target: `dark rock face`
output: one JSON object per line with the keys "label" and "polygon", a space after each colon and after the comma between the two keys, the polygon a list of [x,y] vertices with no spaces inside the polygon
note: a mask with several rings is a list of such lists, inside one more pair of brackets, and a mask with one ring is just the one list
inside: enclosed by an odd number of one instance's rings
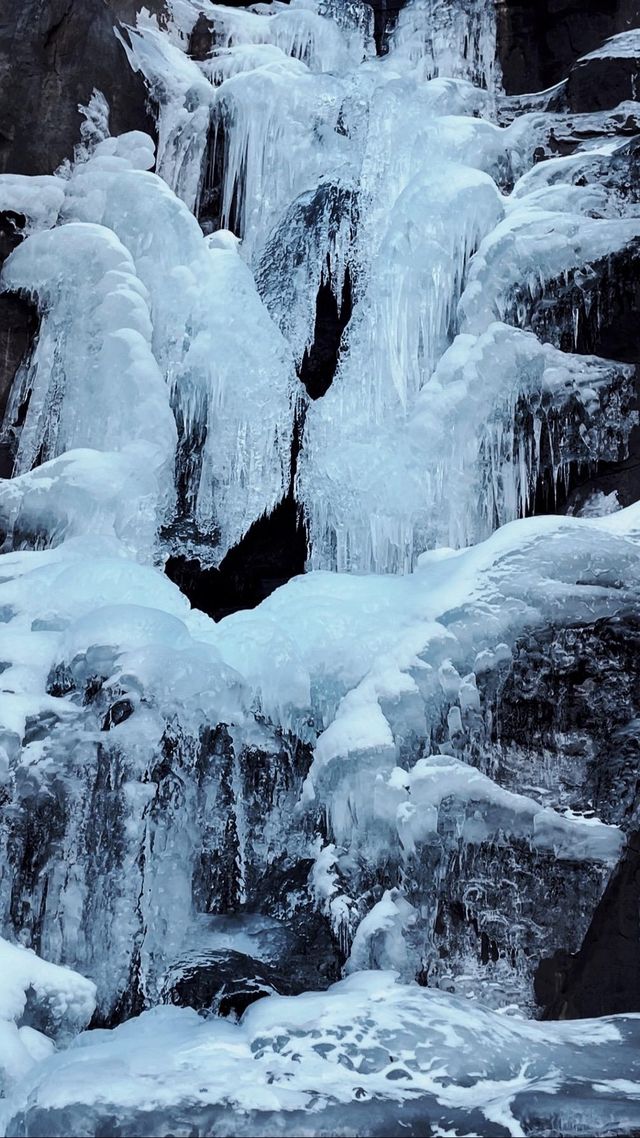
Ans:
{"label": "dark rock face", "polygon": [[512,661],[491,695],[492,677],[485,695],[491,712],[494,747],[488,751],[489,762],[501,785],[513,790],[522,789],[521,780],[526,769],[526,782],[544,793],[552,792],[563,809],[592,810],[604,821],[630,828],[638,802],[638,716],[640,712],[640,623],[634,611],[584,627],[569,627],[537,631],[516,645]]}
{"label": "dark rock face", "polygon": [[105,0],[27,0],[23,3],[7,5],[0,26],[0,172],[32,174],[52,173],[65,159],[73,156],[74,146],[79,142],[81,119],[77,104],[87,104],[95,87],[103,92],[111,108],[111,128],[114,135],[136,128],[154,134],[154,124],[147,108],[147,91],[141,76],[131,70],[124,49],[113,31],[131,19],[143,5],[162,15],[165,0]]}
{"label": "dark rock face", "polygon": [[[535,633],[517,645],[512,662],[491,696],[494,746],[487,754],[501,784],[514,789],[527,782],[538,787],[538,793],[552,793],[561,806],[578,811],[592,810],[599,818],[630,831],[629,844],[594,913],[578,952],[565,942],[540,961],[535,974],[535,994],[547,1018],[577,1018],[640,1010],[640,840],[635,830],[640,799],[639,767],[640,747],[640,630],[637,613],[631,612],[586,628],[567,628]],[[563,921],[560,915],[545,920],[552,944]],[[551,913],[553,887],[544,911]],[[584,880],[579,885],[583,901],[586,897]],[[567,896],[557,910],[566,912]],[[548,884],[554,879],[548,868],[545,878]]]}
{"label": "dark rock face", "polygon": [[564,79],[578,58],[600,46],[605,39],[640,23],[640,5],[637,0],[497,0],[498,20],[498,54],[502,66],[505,88],[508,93],[515,94],[546,89]]}
{"label": "dark rock face", "polygon": [[640,50],[636,56],[621,56],[615,54],[615,48],[611,47],[612,54],[578,61],[570,71],[567,87],[567,96],[570,109],[579,112],[599,111],[615,107],[623,101],[635,99],[640,68]]}
{"label": "dark rock face", "polygon": [[[464,992],[460,977],[474,977],[470,986],[498,984],[504,993],[537,970],[536,995],[542,1006],[551,1007],[549,969],[576,958],[593,988],[608,943],[618,944],[618,957],[638,951],[639,938],[631,935],[634,902],[638,911],[639,886],[634,874],[640,863],[633,842],[607,887],[608,867],[560,858],[517,839],[468,843],[457,839],[455,819],[441,809],[437,840],[419,847],[404,869],[404,893],[416,910],[436,915],[432,923],[418,920],[410,933],[421,983]],[[640,800],[638,761],[640,753],[640,623],[633,610],[590,625],[538,629],[515,643],[511,660],[477,678],[484,713],[469,725],[462,757],[514,793],[535,792],[537,800],[633,829]],[[578,992],[578,972],[566,976],[564,1002],[575,998],[574,1016],[609,1014],[634,1008],[640,970],[635,962],[627,980],[600,988],[600,1006]],[[378,866],[370,889],[389,887],[398,868]],[[619,911],[624,913],[631,947],[621,940]],[[558,929],[564,929],[564,943],[558,944]],[[440,745],[437,732],[430,747]]]}
{"label": "dark rock face", "polygon": [[212,22],[201,12],[190,36],[188,52],[191,58],[197,61],[203,61],[207,59],[213,50],[214,42],[214,28]]}
{"label": "dark rock face", "polygon": [[535,984],[538,1001],[545,1009],[544,1017],[550,1019],[571,1019],[640,1011],[640,833],[634,832],[630,838],[628,847],[596,910],[580,951],[574,957],[561,951],[542,961],[537,972]]}
{"label": "dark rock face", "polygon": [[[625,249],[582,270],[569,272],[566,279],[552,282],[533,297],[522,289],[515,297],[510,321],[517,324],[516,309],[525,314],[520,322],[534,331],[543,342],[550,342],[564,351],[591,354],[636,366],[636,391],[629,406],[640,406],[640,341],[637,332],[640,315],[640,243],[634,242]],[[621,504],[627,506],[640,499],[640,431],[637,427],[631,432],[628,455],[610,456],[610,460],[599,464],[597,470],[574,470],[563,500],[552,499],[541,483],[534,512],[562,511],[567,505],[578,505],[596,491],[608,493],[616,489]],[[621,174],[633,187],[637,164],[638,144],[634,140],[617,159]],[[613,397],[618,398],[623,393],[614,391]]]}
{"label": "dark rock face", "polygon": [[[36,307],[27,298],[6,294],[0,294],[0,424],[3,419],[15,375],[21,363],[28,353],[38,328],[39,319]],[[20,242],[24,217],[6,212],[0,214],[0,268],[6,258]],[[13,462],[9,447],[3,443],[0,447],[0,477],[10,477]]]}

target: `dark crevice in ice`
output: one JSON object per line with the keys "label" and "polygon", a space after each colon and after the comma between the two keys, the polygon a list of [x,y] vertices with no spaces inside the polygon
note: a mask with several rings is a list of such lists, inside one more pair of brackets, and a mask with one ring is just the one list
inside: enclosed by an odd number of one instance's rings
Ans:
{"label": "dark crevice in ice", "polygon": [[405,6],[406,0],[374,0],[371,4],[374,14],[374,37],[377,56],[385,55],[388,50],[388,39],[397,21],[398,14]]}
{"label": "dark crevice in ice", "polygon": [[[12,387],[20,366],[28,361],[37,338],[40,320],[36,305],[25,294],[0,293],[0,426],[3,421]],[[23,239],[26,216],[12,211],[2,211],[0,215],[0,267]],[[8,435],[0,439],[0,477],[10,477],[13,472],[16,439]],[[20,411],[26,416],[28,404],[24,404]]]}
{"label": "dark crevice in ice", "polygon": [[166,573],[188,598],[192,605],[217,620],[240,610],[254,608],[275,590],[293,577],[304,572],[307,556],[307,536],[300,509],[294,497],[294,482],[302,425],[298,420],[292,448],[292,474],[287,494],[271,513],[257,520],[238,544],[230,550],[217,568],[204,568],[197,558],[173,555],[166,563]]}
{"label": "dark crevice in ice", "polygon": [[[227,145],[224,116],[214,110],[211,115],[202,170],[202,175],[197,207],[197,216],[204,233],[211,233],[223,227],[223,181],[226,162]],[[240,237],[238,214],[238,194],[237,186],[231,208],[231,215],[225,225]]]}
{"label": "dark crevice in ice", "polygon": [[307,555],[305,532],[293,494],[289,493],[271,514],[256,521],[239,544],[228,553],[218,568],[203,568],[197,559],[174,555],[166,562],[166,573],[188,598],[191,604],[216,620],[242,609],[253,609],[276,589],[304,570]]}
{"label": "dark crevice in ice", "polygon": [[311,347],[305,351],[300,369],[299,376],[309,396],[314,400],[324,396],[333,382],[338,362],[342,335],[352,315],[353,303],[350,273],[347,267],[339,304],[333,289],[330,275],[325,276],[321,282],[317,295],[314,336]]}

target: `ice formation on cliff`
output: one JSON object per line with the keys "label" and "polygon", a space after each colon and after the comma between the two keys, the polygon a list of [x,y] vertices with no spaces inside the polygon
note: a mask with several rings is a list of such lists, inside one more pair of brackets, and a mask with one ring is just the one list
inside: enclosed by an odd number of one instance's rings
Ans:
{"label": "ice formation on cliff", "polygon": [[[534,166],[532,146],[549,133],[549,112],[538,109],[498,126],[494,7],[483,0],[412,0],[400,15],[385,56],[374,55],[370,10],[339,0],[229,8],[203,0],[170,0],[166,22],[143,13],[124,46],[158,102],[159,149],[142,133],[106,138],[104,106],[72,162],[50,178],[0,177],[0,206],[26,218],[24,238],[3,266],[1,287],[34,299],[41,323],[32,351],[17,373],[1,432],[15,469],[0,485],[0,793],[7,808],[0,830],[0,1057],[10,1095],[2,1111],[8,1134],[131,1127],[244,1133],[307,1130],[389,1134],[430,1124],[435,1132],[530,1133],[539,1122],[572,1135],[638,1124],[638,1017],[618,1017],[580,1027],[531,1023],[533,969],[560,944],[576,953],[622,849],[630,822],[621,799],[598,817],[590,748],[574,745],[570,778],[532,751],[510,764],[500,750],[499,697],[523,657],[545,638],[624,623],[640,597],[640,511],[595,494],[578,516],[529,517],[543,485],[555,509],[576,472],[624,460],[636,421],[632,367],[582,350],[581,325],[604,317],[586,289],[599,264],[624,255],[640,238],[639,209],[601,175],[616,146],[607,116],[587,116],[597,141]],[[309,568],[255,608],[214,621],[195,609],[162,570],[175,553],[214,567],[293,489],[309,529]],[[191,982],[205,1011],[203,972],[224,953],[265,973],[250,991],[275,992],[237,1022],[168,1006]],[[332,297],[340,341],[325,395],[313,400],[298,379],[318,337],[318,294]],[[569,285],[580,293],[553,343],[530,330],[537,305]],[[200,17],[212,33],[208,59],[189,58],[188,41]]]}

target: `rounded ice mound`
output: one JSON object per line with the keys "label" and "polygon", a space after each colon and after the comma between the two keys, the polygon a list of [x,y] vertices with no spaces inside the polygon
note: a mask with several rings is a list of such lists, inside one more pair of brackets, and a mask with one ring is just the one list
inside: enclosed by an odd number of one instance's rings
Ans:
{"label": "rounded ice mound", "polygon": [[13,1083],[25,1076],[34,1063],[44,1060],[53,1052],[54,1044],[50,1036],[64,1038],[83,1029],[90,1020],[96,1005],[96,989],[93,982],[67,968],[44,961],[31,950],[20,944],[13,944],[0,937],[0,1093],[8,1091]]}
{"label": "rounded ice mound", "polygon": [[239,238],[228,229],[222,229],[206,237],[206,242],[210,249],[220,249],[234,251],[238,250],[241,243]]}
{"label": "rounded ice mound", "polygon": [[111,157],[123,160],[130,168],[144,171],[152,170],[155,164],[155,144],[152,138],[144,132],[138,131],[131,131],[117,137],[109,137],[98,144],[93,153],[92,160],[105,157]]}
{"label": "rounded ice mound", "polygon": [[167,612],[139,605],[129,604],[105,606],[83,616],[70,627],[65,636],[62,647],[63,657],[69,659],[93,646],[132,647],[138,648],[152,645],[169,646],[176,650],[187,648],[191,639],[183,622]]}

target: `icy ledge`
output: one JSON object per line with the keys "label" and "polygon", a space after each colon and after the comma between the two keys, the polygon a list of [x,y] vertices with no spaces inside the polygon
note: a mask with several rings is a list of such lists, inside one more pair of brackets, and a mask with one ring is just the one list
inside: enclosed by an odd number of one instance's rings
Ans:
{"label": "icy ledge", "polygon": [[599,1135],[626,1132],[640,1125],[640,1015],[558,1024],[527,1023],[418,986],[397,984],[395,972],[359,972],[322,993],[267,998],[250,1007],[238,1024],[219,1019],[203,1019],[190,1009],[156,1008],[112,1031],[93,1031],[79,1036],[67,1051],[47,1058],[27,1076],[6,1105],[6,1135],[121,1134],[166,1133],[258,1135],[312,1133],[362,1135],[471,1133],[484,1136],[562,1133]]}
{"label": "icy ledge", "polygon": [[0,1098],[18,1080],[27,1074],[34,1065],[49,1056],[54,1049],[53,1037],[64,1042],[87,1025],[95,1008],[95,984],[71,970],[42,960],[32,951],[19,944],[11,944],[0,937]]}

